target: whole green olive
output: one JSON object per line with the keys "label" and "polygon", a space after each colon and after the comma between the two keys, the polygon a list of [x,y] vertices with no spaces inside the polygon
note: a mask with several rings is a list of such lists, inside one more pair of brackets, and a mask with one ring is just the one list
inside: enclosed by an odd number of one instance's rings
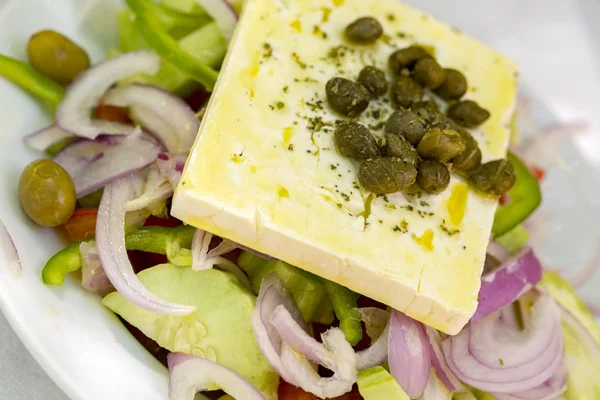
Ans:
{"label": "whole green olive", "polygon": [[362,69],[358,77],[357,82],[366,88],[371,94],[375,98],[379,97],[387,92],[388,87],[388,83],[386,79],[385,72],[375,67],[371,66],[368,66]]}
{"label": "whole green olive", "polygon": [[431,160],[420,162],[417,168],[417,175],[416,182],[421,189],[430,194],[437,194],[446,189],[450,181],[450,174],[446,165],[438,161]]}
{"label": "whole green olive", "polygon": [[363,188],[376,194],[385,194],[394,193],[408,188],[415,182],[417,173],[416,168],[412,165],[394,157],[381,157],[367,160],[362,163],[359,170],[358,179]]}
{"label": "whole green olive", "polygon": [[448,100],[456,100],[461,98],[467,91],[468,86],[466,77],[461,72],[454,69],[447,68],[445,69],[446,75],[446,79],[443,84],[435,89],[435,93],[443,99]]}
{"label": "whole green olive", "polygon": [[501,159],[488,162],[481,165],[470,177],[471,184],[477,189],[485,193],[493,195],[501,195],[508,191],[514,184],[516,179],[514,167],[510,161],[506,159]]}
{"label": "whole green olive", "polygon": [[409,108],[412,104],[421,100],[423,96],[424,92],[423,88],[411,78],[407,76],[398,76],[392,86],[392,100],[397,107]]}
{"label": "whole green olive", "polygon": [[413,145],[417,145],[423,137],[427,131],[424,121],[413,111],[408,109],[399,109],[393,113],[387,121],[385,127],[386,134],[393,134],[401,136],[408,140],[409,143]]}
{"label": "whole green olive", "polygon": [[26,166],[21,175],[18,187],[19,202],[28,216],[39,225],[45,227],[53,227],[65,223],[70,217],[75,209],[76,197],[74,185],[70,175],[59,165],[50,159],[39,159]]}
{"label": "whole green olive", "polygon": [[332,108],[337,112],[345,116],[353,117],[358,115],[364,111],[368,106],[372,94],[362,85],[343,78],[336,77],[329,80],[326,85],[326,95]]}
{"label": "whole green olive", "polygon": [[410,68],[419,60],[425,58],[432,57],[424,48],[414,45],[412,46],[397,50],[393,53],[391,55],[389,59],[389,65],[392,72],[396,74],[400,74],[404,68]]}
{"label": "whole green olive", "polygon": [[339,153],[347,157],[359,159],[365,159],[374,157],[379,155],[380,151],[376,140],[368,128],[358,123],[352,122],[341,124],[341,126],[334,132],[334,143]]}
{"label": "whole green olive", "polygon": [[490,116],[490,112],[481,107],[476,102],[469,100],[456,103],[450,106],[447,113],[450,118],[460,125],[469,128],[473,128],[478,126],[487,120]]}
{"label": "whole green olive", "polygon": [[384,149],[385,155],[387,156],[399,158],[399,159],[412,165],[416,165],[418,161],[418,154],[415,148],[402,136],[394,134],[386,134],[386,143]]}
{"label": "whole green olive", "polygon": [[31,36],[27,46],[27,52],[30,64],[40,72],[54,80],[62,84],[69,84],[83,71],[89,68],[90,62],[88,55],[81,47],[60,33],[50,30],[42,30]]}
{"label": "whole green olive", "polygon": [[444,130],[437,128],[431,128],[425,135],[419,143],[417,147],[418,154],[424,159],[433,159],[445,163],[464,151],[466,146],[458,132],[450,129]]}
{"label": "whole green olive", "polygon": [[465,150],[451,160],[453,167],[460,172],[468,173],[478,168],[481,163],[482,155],[481,151],[477,142],[470,133],[463,129],[459,128],[457,130],[461,136],[465,144]]}
{"label": "whole green olive", "polygon": [[434,58],[429,57],[418,60],[416,63],[413,70],[413,78],[416,82],[425,87],[431,89],[435,89],[444,83],[446,79],[446,72]]}
{"label": "whole green olive", "polygon": [[348,39],[353,42],[364,44],[373,43],[383,35],[383,28],[377,19],[370,17],[362,17],[348,25],[345,32]]}

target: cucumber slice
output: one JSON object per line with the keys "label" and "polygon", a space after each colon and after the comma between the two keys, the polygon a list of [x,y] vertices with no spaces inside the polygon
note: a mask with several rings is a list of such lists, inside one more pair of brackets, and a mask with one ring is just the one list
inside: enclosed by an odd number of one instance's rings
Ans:
{"label": "cucumber slice", "polygon": [[410,400],[409,396],[404,392],[400,386],[387,370],[380,366],[378,366],[360,372],[358,376],[358,386],[359,392],[365,400],[378,400],[383,399],[406,400]]}

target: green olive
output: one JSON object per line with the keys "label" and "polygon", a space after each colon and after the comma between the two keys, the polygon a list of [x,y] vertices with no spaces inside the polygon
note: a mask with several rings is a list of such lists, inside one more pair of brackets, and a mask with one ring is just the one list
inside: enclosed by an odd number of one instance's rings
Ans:
{"label": "green olive", "polygon": [[478,168],[481,163],[482,155],[481,151],[477,142],[470,133],[463,129],[459,128],[457,130],[461,136],[465,144],[465,150],[451,160],[453,167],[460,172],[468,173]]}
{"label": "green olive", "polygon": [[376,194],[385,194],[394,193],[408,188],[415,182],[417,173],[416,168],[412,165],[394,157],[381,157],[367,160],[362,163],[359,170],[358,179],[363,188]]}
{"label": "green olive", "polygon": [[362,85],[343,78],[336,77],[329,80],[326,85],[326,94],[332,108],[337,112],[345,116],[353,117],[358,115],[364,111],[368,106],[372,94]]}
{"label": "green olive", "polygon": [[456,100],[461,98],[466,92],[468,87],[466,77],[460,72],[454,69],[447,68],[445,69],[446,75],[446,79],[444,83],[440,86],[435,89],[436,94],[443,99],[448,100]]}
{"label": "green olive", "polygon": [[385,72],[375,67],[368,66],[362,69],[358,77],[357,81],[367,89],[371,94],[373,98],[379,97],[387,92],[388,87],[388,83],[386,79]]}
{"label": "green olive", "polygon": [[365,159],[374,157],[379,155],[380,151],[376,140],[373,136],[369,129],[362,125],[354,122],[342,124],[334,133],[334,143],[339,153],[347,157],[359,159]]}
{"label": "green olive", "polygon": [[428,131],[419,143],[416,150],[423,159],[433,159],[445,163],[464,151],[466,146],[458,132],[450,129],[444,130],[437,128],[433,128]]}
{"label": "green olive", "polygon": [[385,128],[386,134],[393,134],[401,136],[408,140],[409,144],[416,145],[421,141],[427,130],[424,121],[413,111],[406,109],[399,109],[392,114],[386,123]]}
{"label": "green olive", "polygon": [[65,85],[70,83],[83,71],[89,68],[90,64],[89,58],[85,51],[75,43],[60,33],[50,30],[42,30],[31,36],[27,46],[27,52],[30,64],[45,75],[58,82]]}
{"label": "green olive", "polygon": [[506,159],[501,159],[488,162],[481,165],[470,177],[471,184],[477,189],[485,193],[493,195],[501,195],[509,190],[514,184],[516,179],[514,167],[510,161]]}
{"label": "green olive", "polygon": [[53,227],[65,223],[70,217],[75,209],[76,197],[74,185],[70,175],[59,165],[50,159],[39,159],[26,166],[21,175],[18,187],[19,200],[22,207],[29,217],[40,226],[47,227]]}
{"label": "green olive", "polygon": [[416,82],[425,87],[431,89],[435,89],[444,83],[446,79],[446,72],[439,64],[436,60],[430,57],[419,59],[416,63],[413,70],[413,77]]}
{"label": "green olive", "polygon": [[386,134],[386,143],[384,149],[385,155],[387,156],[399,158],[399,159],[412,165],[416,165],[418,161],[418,154],[415,148],[402,136],[394,134]]}
{"label": "green olive", "polygon": [[383,35],[383,28],[377,19],[370,17],[361,17],[346,27],[346,36],[350,41],[364,44],[373,43]]}
{"label": "green olive", "polygon": [[413,103],[421,101],[424,93],[423,88],[411,78],[406,76],[399,76],[394,82],[392,86],[392,99],[395,105],[399,107],[409,108]]}
{"label": "green olive", "polygon": [[490,113],[475,102],[470,100],[462,101],[450,106],[447,113],[450,118],[460,125],[469,128],[473,128],[478,126],[484,122],[490,117]]}
{"label": "green olive", "polygon": [[409,47],[397,50],[390,56],[389,61],[389,65],[392,72],[396,74],[400,74],[404,68],[410,68],[419,60],[425,58],[432,57],[424,48],[414,45]]}
{"label": "green olive", "polygon": [[431,160],[421,162],[418,166],[416,182],[421,189],[430,194],[438,194],[447,188],[450,180],[450,175],[447,166],[439,161]]}

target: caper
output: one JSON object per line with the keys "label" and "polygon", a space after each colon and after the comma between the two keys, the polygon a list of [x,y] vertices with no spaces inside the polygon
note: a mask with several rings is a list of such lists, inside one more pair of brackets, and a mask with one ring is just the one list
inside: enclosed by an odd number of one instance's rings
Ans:
{"label": "caper", "polygon": [[414,67],[413,74],[414,81],[427,88],[434,89],[443,84],[446,79],[446,72],[439,64],[436,60],[430,57],[426,57],[417,61]]}
{"label": "caper", "polygon": [[447,162],[465,150],[465,145],[463,140],[458,132],[450,129],[444,130],[437,128],[433,128],[428,131],[419,143],[417,147],[418,154],[425,159],[433,159],[442,162]]}
{"label": "caper", "polygon": [[431,160],[420,162],[417,169],[417,176],[416,181],[419,187],[426,192],[432,194],[438,194],[448,187],[450,176],[447,166],[439,161]]}
{"label": "caper", "polygon": [[343,78],[338,78],[336,77],[329,80],[326,85],[326,94],[332,108],[337,112],[343,115],[351,117],[358,115],[365,110],[368,106],[371,96],[368,90],[362,85]]}
{"label": "caper", "polygon": [[383,28],[377,19],[370,17],[361,17],[346,27],[346,36],[351,41],[365,44],[374,42],[382,36],[383,32]]}
{"label": "caper", "polygon": [[411,109],[423,121],[426,126],[430,126],[436,123],[441,117],[446,118],[440,111],[438,105],[435,101],[430,100],[426,101],[422,101],[418,102],[412,104]]}
{"label": "caper", "polygon": [[514,168],[511,162],[506,159],[501,159],[488,162],[481,165],[470,177],[470,181],[475,188],[485,193],[495,195],[501,195],[509,190],[514,185],[516,178]]}
{"label": "caper", "polygon": [[447,113],[450,118],[460,125],[469,128],[474,128],[486,121],[490,117],[490,113],[475,102],[470,100],[462,101],[450,106]]}
{"label": "caper", "polygon": [[408,188],[415,182],[417,173],[416,168],[412,165],[394,157],[381,157],[367,160],[362,163],[359,170],[358,178],[361,185],[367,190],[376,194],[385,194],[394,193]]}
{"label": "caper", "polygon": [[368,128],[358,123],[351,122],[342,124],[334,133],[334,143],[339,153],[347,157],[359,159],[365,159],[374,157],[379,155],[379,148],[376,140]]}
{"label": "caper", "polygon": [[396,106],[408,108],[414,103],[419,101],[422,99],[424,92],[422,87],[415,82],[412,78],[405,76],[399,76],[394,82],[392,88],[392,99]]}
{"label": "caper", "polygon": [[76,195],[72,179],[64,169],[54,161],[47,159],[39,159],[26,166],[21,175],[18,187],[19,202],[28,216],[40,226],[53,227],[65,223],[70,217],[75,209]]}
{"label": "caper", "polygon": [[446,75],[446,79],[441,86],[435,89],[435,93],[440,97],[446,100],[455,100],[461,98],[466,92],[468,87],[466,78],[461,72],[454,69],[447,68],[445,69]]}
{"label": "caper", "polygon": [[386,134],[393,134],[401,136],[408,140],[409,143],[416,146],[421,140],[427,131],[424,121],[413,111],[406,109],[399,109],[392,114],[386,123],[385,128]]}
{"label": "caper", "polygon": [[27,46],[27,52],[30,64],[35,68],[52,79],[62,84],[68,84],[72,82],[78,74],[87,69],[90,65],[90,61],[88,56],[84,50],[75,43],[60,33],[50,30],[42,30],[31,36]]}
{"label": "caper", "polygon": [[379,97],[387,92],[388,87],[388,83],[386,79],[385,72],[375,67],[368,66],[362,69],[358,77],[357,81],[367,89],[371,94],[375,98]]}
{"label": "caper", "polygon": [[389,61],[389,65],[392,72],[396,74],[400,74],[403,68],[410,68],[419,60],[425,58],[432,57],[424,48],[414,45],[409,47],[397,50],[390,56]]}
{"label": "caper", "polygon": [[459,128],[457,130],[461,136],[465,144],[465,150],[451,160],[453,166],[457,171],[468,173],[478,168],[481,163],[482,155],[481,151],[477,142],[471,135],[471,134],[463,129]]}
{"label": "caper", "polygon": [[418,161],[418,154],[415,148],[402,136],[394,134],[387,134],[386,137],[386,143],[384,149],[386,156],[390,156],[398,158],[412,165],[416,165]]}

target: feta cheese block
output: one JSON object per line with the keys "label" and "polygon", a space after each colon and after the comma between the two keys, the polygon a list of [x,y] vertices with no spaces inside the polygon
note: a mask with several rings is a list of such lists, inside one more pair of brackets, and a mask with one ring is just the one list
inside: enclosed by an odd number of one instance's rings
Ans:
{"label": "feta cheese block", "polygon": [[[364,191],[357,182],[358,161],[341,156],[333,145],[333,131],[345,119],[330,108],[325,93],[326,82],[335,76],[355,80],[363,67],[373,64],[389,73],[388,59],[393,50],[417,43],[432,52],[442,66],[464,72],[470,88],[464,99],[472,99],[491,112],[491,117],[480,127],[471,131],[481,147],[484,162],[506,156],[517,91],[517,71],[513,62],[459,31],[395,0],[248,0],[173,201],[172,214],[184,222],[268,254],[386,304],[450,335],[459,332],[476,310],[478,290],[497,200],[476,194],[463,179],[453,175],[448,188],[439,195],[397,193],[380,197]],[[373,16],[383,25],[384,35],[373,45],[359,45],[348,42],[343,33],[347,25],[362,16]],[[389,95],[371,101],[368,109],[355,119],[383,138],[383,125],[393,111]]]}

